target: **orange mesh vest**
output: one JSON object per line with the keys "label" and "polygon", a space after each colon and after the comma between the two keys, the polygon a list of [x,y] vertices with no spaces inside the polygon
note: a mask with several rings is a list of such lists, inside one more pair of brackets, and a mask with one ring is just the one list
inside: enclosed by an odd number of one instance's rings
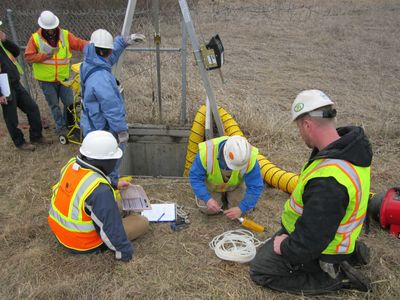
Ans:
{"label": "orange mesh vest", "polygon": [[84,168],[77,164],[75,158],[72,158],[61,171],[61,178],[59,182],[53,186],[53,194],[49,211],[48,222],[51,229],[61,244],[68,248],[80,251],[86,251],[100,246],[103,242],[95,228],[92,219],[85,211],[85,202],[87,198],[100,183],[111,185],[106,179],[98,173],[90,169]]}

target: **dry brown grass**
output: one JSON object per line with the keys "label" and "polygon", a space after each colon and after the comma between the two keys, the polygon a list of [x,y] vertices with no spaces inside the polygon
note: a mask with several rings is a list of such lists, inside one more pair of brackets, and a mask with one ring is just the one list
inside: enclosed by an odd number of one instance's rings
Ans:
{"label": "dry brown grass", "polygon": [[[396,0],[328,1],[275,1],[271,0],[231,1],[214,0],[198,6],[194,16],[198,30],[207,38],[216,31],[222,37],[226,50],[226,64],[223,70],[227,84],[222,85],[216,73],[210,73],[219,104],[232,114],[253,143],[273,162],[285,169],[296,172],[308,156],[308,151],[298,137],[295,128],[289,121],[289,108],[294,97],[300,90],[315,87],[326,91],[338,105],[339,125],[354,124],[363,126],[370,138],[374,149],[372,176],[372,191],[382,191],[398,184],[400,113],[397,99],[400,92],[400,5]],[[173,232],[167,224],[153,224],[149,233],[135,243],[134,261],[125,264],[114,261],[112,253],[107,252],[100,255],[78,256],[70,255],[59,246],[51,234],[46,221],[51,186],[58,178],[59,169],[78,149],[75,145],[43,147],[32,153],[23,153],[15,150],[2,121],[0,125],[1,165],[0,200],[0,299],[30,298],[49,299],[127,299],[303,299],[304,297],[273,292],[254,285],[249,278],[247,265],[240,265],[219,260],[209,248],[208,243],[216,235],[239,226],[236,222],[231,222],[220,216],[207,217],[199,213],[194,205],[192,193],[186,180],[134,179],[138,184],[142,184],[150,198],[178,202],[190,212],[191,226],[180,232]],[[400,299],[399,242],[373,224],[370,235],[361,237],[372,249],[372,261],[363,271],[373,280],[374,292],[369,294],[354,292],[333,293],[320,299]],[[151,122],[152,103],[148,72],[141,76],[125,81],[129,121]],[[268,227],[268,233],[258,237],[262,240],[279,228],[279,216],[287,195],[278,190],[267,188],[254,213],[254,219]],[[176,122],[180,96],[179,87],[179,67],[173,66],[172,61],[163,63],[163,88],[165,115],[168,122]],[[189,55],[189,111],[191,118],[205,98],[193,57]],[[173,25],[165,22],[162,32],[172,38],[179,34],[172,31]],[[43,115],[51,119],[46,105],[40,97],[39,104]],[[50,129],[46,135],[56,138]],[[148,56],[143,66],[150,65]],[[138,60],[133,56],[127,59]]]}

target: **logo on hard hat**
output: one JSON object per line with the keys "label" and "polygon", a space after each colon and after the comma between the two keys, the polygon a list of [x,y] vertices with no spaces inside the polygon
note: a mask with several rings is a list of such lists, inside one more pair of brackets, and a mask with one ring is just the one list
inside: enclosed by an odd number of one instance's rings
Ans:
{"label": "logo on hard hat", "polygon": [[296,112],[300,112],[304,107],[304,104],[303,103],[299,103],[294,107],[294,111]]}
{"label": "logo on hard hat", "polygon": [[232,161],[234,159],[234,155],[233,152],[229,152],[229,157]]}

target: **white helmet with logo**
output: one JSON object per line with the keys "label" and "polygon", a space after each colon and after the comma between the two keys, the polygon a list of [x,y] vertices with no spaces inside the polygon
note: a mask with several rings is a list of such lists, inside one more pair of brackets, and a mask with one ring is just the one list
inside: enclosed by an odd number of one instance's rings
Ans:
{"label": "white helmet with logo", "polygon": [[230,136],[227,140],[224,146],[223,152],[225,161],[228,167],[232,170],[240,170],[246,167],[250,158],[251,152],[251,146],[245,138],[241,136]]}
{"label": "white helmet with logo", "polygon": [[116,139],[110,132],[99,130],[91,132],[85,137],[79,150],[81,154],[91,159],[105,160],[110,159],[118,159],[122,157],[123,153],[119,147]]}
{"label": "white helmet with logo", "polygon": [[291,108],[292,120],[293,122],[300,116],[306,113],[308,113],[322,107],[334,104],[327,95],[323,92],[319,90],[306,90],[299,93],[293,103]]}
{"label": "white helmet with logo", "polygon": [[95,47],[107,49],[112,49],[114,48],[113,43],[113,38],[112,36],[107,30],[103,29],[98,29],[92,33],[90,40],[90,42],[94,44],[96,46]]}
{"label": "white helmet with logo", "polygon": [[44,29],[49,30],[57,28],[59,24],[59,20],[57,16],[53,13],[50,11],[46,11],[43,11],[38,19],[38,23],[40,27]]}

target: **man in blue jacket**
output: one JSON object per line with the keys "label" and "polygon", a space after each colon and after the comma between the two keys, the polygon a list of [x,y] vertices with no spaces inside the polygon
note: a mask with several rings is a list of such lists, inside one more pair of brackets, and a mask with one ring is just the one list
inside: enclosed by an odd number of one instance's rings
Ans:
{"label": "man in blue jacket", "polygon": [[223,213],[231,220],[238,218],[244,213],[254,208],[263,191],[263,182],[259,164],[257,160],[258,149],[250,145],[246,139],[240,136],[223,136],[218,138],[212,139],[199,144],[199,151],[195,158],[189,173],[190,182],[197,199],[196,203],[202,212],[208,214],[215,214],[221,212],[225,204],[227,207]]}
{"label": "man in blue jacket", "polygon": [[[117,62],[120,56],[126,47],[134,42],[143,40],[144,36],[140,34],[133,34],[127,37],[117,36],[114,41],[112,35],[107,31],[103,29],[98,29],[92,33],[90,43],[84,49],[84,59],[80,71],[81,84],[82,88],[83,108],[80,123],[84,138],[89,133],[95,130],[105,130],[111,132],[114,136],[118,137],[119,144],[122,151],[124,151],[125,145],[129,138],[128,127],[125,118],[126,113],[124,101],[117,84],[117,81],[111,71],[112,66]],[[113,185],[115,188],[119,177],[118,171],[121,160],[120,159],[110,176]]]}

